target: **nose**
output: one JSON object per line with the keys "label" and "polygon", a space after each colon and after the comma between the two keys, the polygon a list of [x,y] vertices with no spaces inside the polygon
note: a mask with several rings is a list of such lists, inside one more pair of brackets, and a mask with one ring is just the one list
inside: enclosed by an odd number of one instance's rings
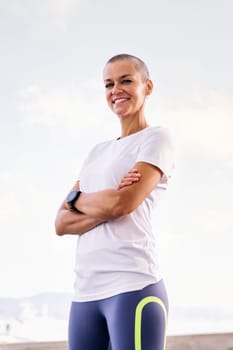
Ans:
{"label": "nose", "polygon": [[122,90],[118,84],[116,83],[115,83],[112,88],[111,93],[112,95],[117,94],[117,93],[122,91]]}

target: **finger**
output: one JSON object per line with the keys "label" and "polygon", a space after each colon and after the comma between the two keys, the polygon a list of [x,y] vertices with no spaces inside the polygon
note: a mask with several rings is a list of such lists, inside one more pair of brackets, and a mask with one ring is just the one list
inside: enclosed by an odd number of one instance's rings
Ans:
{"label": "finger", "polygon": [[125,182],[121,182],[118,186],[119,189],[127,186],[132,185],[133,182],[131,181],[123,181]]}
{"label": "finger", "polygon": [[130,173],[137,173],[139,171],[135,168],[131,169],[127,172]]}
{"label": "finger", "polygon": [[127,180],[123,181],[119,184],[124,185],[128,185],[132,184],[132,180],[128,180],[126,181]]}
{"label": "finger", "polygon": [[119,183],[118,188],[122,188],[133,184],[134,183],[138,182],[139,180],[139,178],[130,178],[132,179],[123,180]]}
{"label": "finger", "polygon": [[122,182],[135,182],[139,181],[140,177],[129,177],[131,178],[123,179],[122,178]]}
{"label": "finger", "polygon": [[125,179],[134,178],[138,178],[142,175],[138,173],[129,173],[127,174],[122,178]]}

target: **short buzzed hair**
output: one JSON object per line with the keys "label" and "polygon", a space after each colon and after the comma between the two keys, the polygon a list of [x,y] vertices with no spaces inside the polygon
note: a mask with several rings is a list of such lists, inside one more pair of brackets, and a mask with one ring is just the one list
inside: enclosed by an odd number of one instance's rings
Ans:
{"label": "short buzzed hair", "polygon": [[143,80],[145,80],[146,81],[150,79],[149,71],[145,63],[139,58],[133,55],[127,54],[119,54],[112,57],[108,60],[106,64],[115,62],[121,60],[129,60],[134,61],[135,64],[138,70],[139,69],[141,71]]}

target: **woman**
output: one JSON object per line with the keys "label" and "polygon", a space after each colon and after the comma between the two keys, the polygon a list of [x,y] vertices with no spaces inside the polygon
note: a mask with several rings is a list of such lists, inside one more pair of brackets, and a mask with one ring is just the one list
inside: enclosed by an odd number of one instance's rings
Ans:
{"label": "woman", "polygon": [[144,109],[146,99],[153,91],[153,84],[149,77],[148,69],[142,60],[132,55],[122,54],[113,57],[106,63],[103,74],[108,105],[119,118],[121,126],[121,136],[116,139],[98,144],[90,153],[84,164],[77,182],[59,209],[56,220],[56,231],[58,235],[71,234],[78,234],[75,290],[70,312],[69,331],[69,350],[160,350],[165,350],[168,303],[166,291],[159,269],[156,252],[156,243],[151,223],[152,209],[157,206],[160,195],[167,187],[173,169],[173,153],[169,134],[165,128],[149,126],[145,118]]}

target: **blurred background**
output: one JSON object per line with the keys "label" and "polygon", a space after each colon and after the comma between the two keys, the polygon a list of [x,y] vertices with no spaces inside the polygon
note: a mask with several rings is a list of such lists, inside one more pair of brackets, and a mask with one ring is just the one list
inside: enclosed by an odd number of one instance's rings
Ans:
{"label": "blurred background", "polygon": [[161,265],[170,298],[169,334],[224,332],[233,330],[233,280],[232,275],[233,257],[232,250],[233,142],[232,138],[233,122],[233,74],[232,70],[233,52],[233,4],[231,0],[143,0],[96,1],[92,0],[2,0],[0,4],[0,137],[1,141],[0,160],[0,335],[14,337],[18,340],[48,340],[65,339],[69,304],[72,296],[74,275],[73,271],[76,237],[67,236],[60,238],[55,235],[54,224],[57,209],[77,178],[86,155],[97,142],[118,137],[120,129],[117,117],[111,113],[105,100],[102,73],[105,62],[112,56],[119,53],[129,53],[140,57],[148,65],[155,88],[148,101],[146,113],[150,125],[162,125],[169,128],[173,136],[176,152],[176,169],[169,189],[154,220]]}

